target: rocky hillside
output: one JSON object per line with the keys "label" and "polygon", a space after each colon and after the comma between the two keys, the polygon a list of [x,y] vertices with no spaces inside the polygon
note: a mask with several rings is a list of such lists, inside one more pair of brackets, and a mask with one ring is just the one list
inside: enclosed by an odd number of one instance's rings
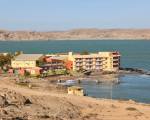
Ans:
{"label": "rocky hillside", "polygon": [[150,29],[74,29],[76,30],[64,31],[58,31],[44,32],[26,31],[14,31],[0,30],[0,39],[1,41],[10,40],[65,40],[63,39],[70,40],[80,40],[99,39],[117,39],[121,40],[126,39],[143,39],[150,40]]}

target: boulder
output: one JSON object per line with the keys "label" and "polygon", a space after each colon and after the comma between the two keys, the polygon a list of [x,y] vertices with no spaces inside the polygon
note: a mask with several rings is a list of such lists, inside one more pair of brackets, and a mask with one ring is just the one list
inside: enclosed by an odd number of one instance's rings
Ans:
{"label": "boulder", "polygon": [[5,97],[4,96],[0,96],[0,107],[4,107],[8,105],[8,103]]}

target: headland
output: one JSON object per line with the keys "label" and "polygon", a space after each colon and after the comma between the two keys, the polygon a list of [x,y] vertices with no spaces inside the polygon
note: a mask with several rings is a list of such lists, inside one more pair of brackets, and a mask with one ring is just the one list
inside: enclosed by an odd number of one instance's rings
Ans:
{"label": "headland", "polygon": [[3,41],[25,41],[42,40],[150,40],[150,29],[97,29],[94,28],[90,29],[76,29],[65,31],[48,31],[44,32],[40,31],[21,31],[23,30],[18,31],[2,30],[0,30],[0,40]]}

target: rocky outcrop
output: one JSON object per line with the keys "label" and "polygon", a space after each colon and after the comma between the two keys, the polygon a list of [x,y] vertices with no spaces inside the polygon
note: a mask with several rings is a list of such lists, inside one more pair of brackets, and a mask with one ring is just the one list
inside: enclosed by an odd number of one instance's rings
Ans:
{"label": "rocky outcrop", "polygon": [[98,39],[96,40],[105,39],[117,39],[121,40],[128,39],[143,39],[150,40],[150,29],[76,29],[74,30],[66,31],[44,32],[26,31],[12,31],[0,30],[0,39],[1,41],[12,40],[12,41],[15,40],[81,40]]}
{"label": "rocky outcrop", "polygon": [[[75,106],[69,102],[62,100],[56,97],[51,97],[47,98],[46,96],[29,96],[31,97],[23,96],[23,95],[12,90],[9,90],[5,88],[6,89],[0,89],[0,119],[3,120],[29,120],[27,119],[36,120],[46,120],[44,119],[53,120],[64,120],[77,119],[75,118],[79,117],[79,111],[78,107]],[[45,100],[46,98],[48,103],[45,103]],[[49,106],[46,105],[48,104]],[[56,102],[57,101],[59,102]]]}
{"label": "rocky outcrop", "polygon": [[28,116],[26,115],[25,114],[22,110],[25,106],[32,104],[31,101],[24,96],[21,96],[23,95],[17,93],[14,91],[6,89],[1,89],[0,92],[0,119],[7,119],[20,120],[27,119]]}
{"label": "rocky outcrop", "polygon": [[120,70],[122,70],[133,73],[135,73],[133,72],[146,75],[150,75],[150,71],[142,69],[134,68],[120,68]]}

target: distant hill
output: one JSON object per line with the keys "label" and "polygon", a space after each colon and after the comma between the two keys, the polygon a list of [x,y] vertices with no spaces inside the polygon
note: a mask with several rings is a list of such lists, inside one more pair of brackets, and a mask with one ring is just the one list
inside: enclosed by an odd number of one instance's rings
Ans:
{"label": "distant hill", "polygon": [[14,31],[0,30],[0,40],[2,41],[11,40],[9,41],[20,40],[88,40],[95,39],[99,40],[106,39],[115,39],[119,40],[130,39],[143,39],[150,40],[150,29],[73,29],[75,30],[63,31],[56,31],[44,32],[26,31]]}

